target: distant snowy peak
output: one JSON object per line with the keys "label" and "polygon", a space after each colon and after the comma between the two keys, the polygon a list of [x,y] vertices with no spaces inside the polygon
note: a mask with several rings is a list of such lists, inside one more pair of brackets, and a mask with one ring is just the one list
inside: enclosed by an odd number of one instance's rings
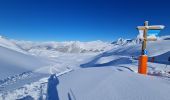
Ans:
{"label": "distant snowy peak", "polygon": [[117,41],[113,42],[112,43],[112,44],[117,45],[126,45],[133,44],[137,44],[141,43],[141,40],[137,38],[135,39],[129,39],[119,38]]}
{"label": "distant snowy peak", "polygon": [[21,47],[23,49],[29,52],[29,51],[33,52],[34,51],[41,50],[56,51],[64,53],[79,53],[94,52],[98,52],[105,51],[111,49],[111,45],[113,44],[106,42],[104,42],[99,40],[97,41],[85,42],[75,41],[59,42],[35,42],[19,41],[15,41],[15,43]]}
{"label": "distant snowy peak", "polygon": [[123,45],[129,43],[130,43],[134,40],[128,39],[119,38],[117,41],[117,44],[119,44]]}
{"label": "distant snowy peak", "polygon": [[[128,39],[120,38],[116,41],[112,42],[112,44],[117,45],[123,45],[136,44],[141,44],[142,43],[142,39],[143,39],[140,33],[135,39]],[[168,36],[162,36],[158,37],[154,36],[150,36],[147,38],[157,38],[157,41],[166,40],[170,40],[170,35],[166,35]],[[150,42],[149,40],[148,42]]]}
{"label": "distant snowy peak", "polygon": [[[46,42],[38,42],[24,41],[12,40],[5,38],[2,36],[0,36],[0,46],[10,49],[20,52],[25,53],[35,54],[37,55],[46,53],[45,54],[45,55],[54,53],[54,52],[58,54],[59,53],[79,53],[96,52],[101,52],[109,50],[113,48],[115,47],[113,46],[117,46],[132,45],[141,44],[142,42],[142,41],[139,34],[135,39],[126,39],[120,38],[116,41],[111,43],[107,42],[99,41],[101,40],[86,42],[75,41],[57,42],[52,42],[54,41]],[[170,36],[162,36],[157,38],[157,41],[162,40],[170,40]]]}

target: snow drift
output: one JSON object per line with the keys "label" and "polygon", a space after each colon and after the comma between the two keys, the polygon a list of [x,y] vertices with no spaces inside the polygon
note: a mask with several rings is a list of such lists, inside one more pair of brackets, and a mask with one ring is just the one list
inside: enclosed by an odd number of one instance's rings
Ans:
{"label": "snow drift", "polygon": [[40,58],[29,55],[24,54],[7,48],[3,47],[0,46],[0,79],[3,79],[12,75],[14,75],[22,73],[27,71],[31,71],[44,66],[47,66],[48,64],[46,60],[40,59]]}
{"label": "snow drift", "polygon": [[[55,80],[59,80],[57,85],[55,86],[56,91],[58,91],[58,94],[54,96],[58,96],[60,100],[169,100],[170,96],[169,94],[170,90],[169,82],[168,80],[164,80],[156,77],[148,76],[148,77],[131,72],[122,70],[119,70],[119,67],[113,67],[115,68],[109,67],[110,68],[106,67],[97,68],[91,67],[93,68],[80,69],[71,72],[58,77],[59,78]],[[161,92],[159,91],[162,90]]]}

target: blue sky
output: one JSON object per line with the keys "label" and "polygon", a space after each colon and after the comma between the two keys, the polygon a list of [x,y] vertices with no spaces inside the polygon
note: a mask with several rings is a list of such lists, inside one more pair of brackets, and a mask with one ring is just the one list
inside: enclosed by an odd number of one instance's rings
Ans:
{"label": "blue sky", "polygon": [[109,41],[113,41],[119,37],[128,38],[132,38],[136,37],[137,33],[136,26],[143,25],[144,20],[148,20],[152,24],[162,24],[167,27],[159,34],[164,35],[170,34],[170,14],[169,12],[170,8],[168,0],[0,0],[0,34],[9,38],[21,40],[42,41],[68,41],[72,40],[87,41],[98,40]]}

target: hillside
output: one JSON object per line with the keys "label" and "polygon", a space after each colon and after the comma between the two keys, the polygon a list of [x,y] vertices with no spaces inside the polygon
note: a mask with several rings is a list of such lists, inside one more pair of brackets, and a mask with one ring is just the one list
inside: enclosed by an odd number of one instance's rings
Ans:
{"label": "hillside", "polygon": [[[91,100],[110,100],[115,99],[120,100],[124,99],[135,100],[167,100],[170,98],[168,94],[170,89],[169,85],[170,81],[169,79],[170,75],[170,67],[165,65],[169,64],[168,60],[170,48],[168,45],[170,43],[169,36],[163,36],[156,41],[150,42],[149,41],[147,45],[149,60],[150,61],[151,57],[155,57],[155,61],[148,63],[149,71],[147,76],[140,75],[136,73],[138,68],[138,61],[137,59],[141,51],[141,43],[135,39],[136,40],[132,40],[120,39],[118,41],[108,45],[103,46],[108,48],[101,52],[88,52],[84,53],[80,52],[63,52],[55,51],[56,47],[51,49],[45,48],[48,47],[47,43],[45,47],[43,42],[42,48],[39,43],[35,45],[33,42],[29,43],[24,42],[23,46],[27,47],[27,45],[35,48],[29,49],[32,50],[36,48],[37,52],[37,53],[28,51],[30,50],[24,48],[20,45],[21,48],[29,54],[25,54],[6,47],[0,47],[0,54],[2,55],[0,58],[0,63],[7,67],[1,67],[2,71],[4,75],[3,77],[8,77],[7,79],[0,81],[0,99],[6,100],[21,99],[28,99],[43,100],[51,98],[58,98],[61,100],[82,100],[86,99]],[[100,45],[100,41],[99,43],[95,43],[92,45]],[[10,72],[7,68],[14,70]],[[43,52],[43,58],[40,52]],[[14,77],[9,77],[10,75],[14,75]],[[163,90],[161,94],[159,90]],[[51,43],[48,45],[51,46]],[[99,47],[100,50],[100,46],[95,46]],[[19,45],[19,43],[15,44]],[[55,43],[52,45],[56,45]]]}
{"label": "hillside", "polygon": [[24,53],[26,54],[27,53],[23,50],[16,44],[5,37],[1,36],[0,37],[0,46],[3,47],[14,50],[19,52]]}
{"label": "hillside", "polygon": [[[123,64],[119,62],[124,60],[122,59],[127,59],[126,62],[127,63],[133,63],[130,61],[132,56],[137,59],[139,56],[141,52],[141,44],[132,42],[125,45],[119,45],[114,47],[113,49],[100,54],[101,55],[96,56],[93,60],[85,64],[80,65],[83,67],[104,65],[111,66],[115,64],[116,62],[116,61],[121,64]],[[169,63],[168,58],[170,55],[169,50],[170,52],[170,45],[169,47],[170,40],[167,40],[168,36],[165,37],[167,38],[163,37],[156,41],[150,42],[148,42],[147,46],[148,56],[150,60],[153,57],[155,57],[155,62],[160,63],[168,64]],[[129,62],[128,60],[129,58]]]}

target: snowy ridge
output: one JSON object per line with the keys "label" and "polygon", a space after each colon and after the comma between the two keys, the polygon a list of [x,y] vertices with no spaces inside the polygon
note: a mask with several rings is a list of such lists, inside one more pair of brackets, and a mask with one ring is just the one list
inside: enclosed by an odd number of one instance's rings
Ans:
{"label": "snowy ridge", "polygon": [[[141,52],[141,44],[136,43],[134,43],[135,42],[124,45],[120,45],[113,47],[113,49],[100,54],[95,57],[94,58],[94,59],[84,64],[81,64],[81,67],[86,68],[93,66],[94,67],[111,66],[125,66],[129,67],[135,71],[133,72],[137,72],[138,60],[137,60]],[[169,36],[163,36],[165,37],[160,37],[157,41],[149,42],[148,41],[147,48],[149,59],[150,62],[153,56],[155,58],[154,62],[158,64],[159,64],[160,68],[155,66],[154,64],[150,64],[150,67],[153,67],[159,70],[155,71],[157,73],[161,71],[163,71],[160,73],[166,73],[164,72],[170,68],[164,69],[166,66],[166,64],[170,64],[170,63],[168,60],[168,59],[170,56],[170,46],[168,46],[170,42],[167,38],[169,38]],[[150,69],[150,70],[152,74],[153,69]]]}
{"label": "snowy ridge", "polygon": [[109,50],[114,46],[110,43],[101,41],[100,40],[88,42],[73,41],[63,42],[38,42],[24,41],[20,41],[16,40],[8,39],[2,36],[0,36],[0,46],[6,48],[29,55],[29,54],[37,56],[50,57],[56,57],[62,53],[94,53],[92,52],[96,53],[105,51]]}
{"label": "snowy ridge", "polygon": [[116,41],[112,42],[112,44],[121,46],[126,45],[133,45],[131,44],[135,45],[133,44],[139,44],[143,42],[141,41],[140,37],[136,36],[138,37],[134,39],[128,39],[120,38]]}
{"label": "snowy ridge", "polygon": [[49,60],[37,57],[36,57],[29,55],[24,54],[13,50],[2,47],[0,47],[0,62],[1,66],[0,75],[1,80],[2,78],[6,78],[6,77],[18,74],[29,71],[36,69],[40,67],[46,66],[50,63],[52,63]]}
{"label": "snowy ridge", "polygon": [[17,51],[22,53],[26,54],[28,54],[13,42],[8,39],[4,37],[0,36],[0,46],[3,47]]}
{"label": "snowy ridge", "polygon": [[99,41],[85,42],[74,41],[64,42],[36,42],[20,41],[15,41],[16,43],[17,44],[25,50],[31,52],[38,51],[39,49],[42,50],[56,51],[64,53],[79,53],[94,52],[98,52],[105,51],[109,49],[111,49],[111,44],[106,42]]}

